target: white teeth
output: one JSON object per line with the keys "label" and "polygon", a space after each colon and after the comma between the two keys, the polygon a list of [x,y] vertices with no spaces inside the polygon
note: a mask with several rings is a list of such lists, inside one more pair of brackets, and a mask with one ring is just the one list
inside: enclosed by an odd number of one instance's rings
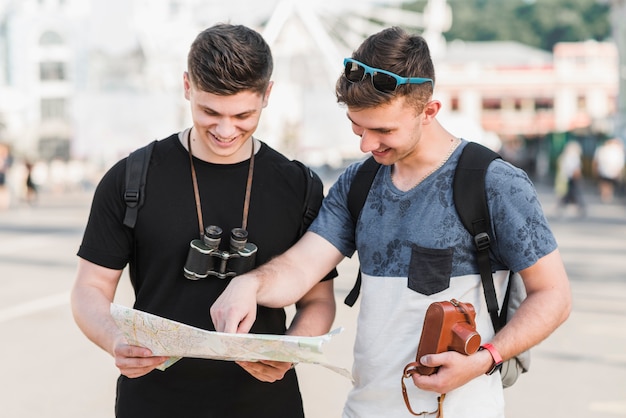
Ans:
{"label": "white teeth", "polygon": [[219,142],[224,143],[229,143],[234,141],[235,139],[235,137],[229,138],[221,138],[215,135],[211,135]]}

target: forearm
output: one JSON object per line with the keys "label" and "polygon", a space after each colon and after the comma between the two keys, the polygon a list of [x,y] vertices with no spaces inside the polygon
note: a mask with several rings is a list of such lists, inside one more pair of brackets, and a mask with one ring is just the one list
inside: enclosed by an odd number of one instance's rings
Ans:
{"label": "forearm", "polygon": [[306,233],[299,242],[282,255],[273,259],[253,271],[257,288],[257,304],[264,306],[279,308],[293,304],[300,300],[308,292],[329,272],[339,264],[343,257],[335,247],[318,235],[313,233]]}
{"label": "forearm", "polygon": [[531,348],[545,339],[567,319],[571,310],[571,294],[568,279],[557,250],[541,259],[536,265],[522,272],[528,295],[508,323],[493,339],[493,343],[505,360]]}
{"label": "forearm", "polygon": [[71,293],[71,304],[74,320],[83,333],[93,342],[104,350],[113,355],[115,343],[121,335],[110,313],[110,304],[113,300],[115,292],[121,271],[110,270],[92,264],[80,259],[77,278]]}
{"label": "forearm", "polygon": [[296,313],[286,333],[290,335],[311,336],[317,336],[322,335],[330,331],[335,316],[336,306],[333,291],[333,282],[330,280],[318,284],[302,299],[296,304]]}
{"label": "forearm", "polygon": [[119,337],[119,331],[110,313],[110,302],[100,293],[91,289],[79,288],[74,288],[71,299],[73,316],[76,323],[87,338],[104,350],[113,355],[115,342]]}
{"label": "forearm", "polygon": [[[259,305],[274,308],[280,308],[294,304],[309,291],[314,284],[313,280],[305,278],[305,272],[295,263],[288,258],[288,254],[283,254],[283,256],[272,260],[250,273],[256,287],[256,300]],[[240,280],[248,280],[248,277],[241,277]],[[299,278],[295,281],[291,278]]]}
{"label": "forearm", "polygon": [[565,321],[569,312],[569,303],[563,300],[563,295],[543,293],[529,295],[506,326],[495,336],[492,342],[502,356],[504,360],[511,358],[533,347],[545,339]]}

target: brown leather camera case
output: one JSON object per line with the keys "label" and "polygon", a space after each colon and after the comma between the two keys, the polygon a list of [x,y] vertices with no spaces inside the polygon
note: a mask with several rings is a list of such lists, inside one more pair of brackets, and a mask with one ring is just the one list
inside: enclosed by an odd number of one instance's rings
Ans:
{"label": "brown leather camera case", "polygon": [[481,337],[476,331],[475,318],[476,314],[473,305],[469,303],[465,303],[452,299],[451,301],[435,302],[431,304],[427,310],[416,357],[416,362],[412,364],[420,375],[429,375],[436,372],[436,368],[424,366],[420,363],[420,358],[427,354],[440,353],[446,351],[455,351],[467,355],[475,353],[481,345]]}

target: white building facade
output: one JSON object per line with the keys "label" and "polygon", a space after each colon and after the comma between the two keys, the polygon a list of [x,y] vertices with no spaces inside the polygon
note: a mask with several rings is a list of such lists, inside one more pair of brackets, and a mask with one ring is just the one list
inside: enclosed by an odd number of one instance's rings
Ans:
{"label": "white building facade", "polygon": [[[89,159],[107,166],[136,147],[186,127],[190,122],[182,90],[182,74],[186,67],[186,52],[195,35],[206,26],[222,21],[247,24],[264,33],[273,48],[275,60],[275,88],[257,135],[273,146],[312,165],[341,165],[343,161],[361,157],[357,138],[352,134],[347,120],[333,97],[334,80],[342,73],[341,63],[367,34],[354,32],[340,40],[330,35],[332,26],[340,22],[326,2],[307,11],[292,1],[249,2],[233,0],[227,10],[219,1],[193,0],[0,0],[0,142],[9,143],[14,153],[40,160]],[[506,141],[512,138],[536,138],[551,132],[585,128],[609,132],[615,117],[618,91],[618,55],[612,43],[586,42],[557,45],[552,53],[509,42],[471,43],[453,42],[446,45],[437,44],[434,54],[437,74],[435,97],[443,102],[442,120],[463,119]],[[416,28],[426,21],[438,22],[437,28],[423,29],[434,40],[450,23],[445,1],[433,0],[431,10],[439,10],[437,19],[407,14],[392,17],[416,22]],[[356,14],[368,15],[354,4],[354,17],[344,7],[340,17],[354,21]],[[480,142],[482,138],[464,130],[464,124],[454,133]],[[277,25],[276,11],[280,6],[288,11]],[[383,14],[372,6],[373,13]]]}

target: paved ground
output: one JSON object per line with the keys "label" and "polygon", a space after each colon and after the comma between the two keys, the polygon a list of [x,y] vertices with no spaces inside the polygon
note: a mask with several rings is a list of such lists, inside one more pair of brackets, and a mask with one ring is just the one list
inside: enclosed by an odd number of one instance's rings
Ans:
{"label": "paved ground", "polygon": [[[37,207],[22,206],[0,213],[0,357],[0,417],[13,418],[49,417],[54,418],[105,418],[113,416],[114,383],[117,373],[109,356],[87,341],[73,323],[68,302],[69,291],[74,277],[76,261],[75,254],[87,215],[89,195],[71,193],[62,195],[43,195]],[[588,192],[589,212],[585,219],[576,219],[573,213],[551,218],[572,283],[575,307],[570,320],[551,337],[533,350],[532,370],[506,392],[508,418],[588,417],[601,418],[626,417],[626,211],[624,204],[600,205],[593,190]],[[298,365],[308,417],[314,418],[338,417],[350,385],[346,379],[324,368],[307,365]],[[338,306],[337,325],[345,327],[344,333],[336,337],[328,347],[328,357],[333,363],[349,368],[358,307],[348,308],[342,302],[352,284],[357,266],[354,260],[346,260],[340,267],[341,276],[336,282]],[[127,283],[120,287],[118,302],[129,305],[133,303]],[[553,214],[553,197],[547,192],[540,195],[547,213]]]}

